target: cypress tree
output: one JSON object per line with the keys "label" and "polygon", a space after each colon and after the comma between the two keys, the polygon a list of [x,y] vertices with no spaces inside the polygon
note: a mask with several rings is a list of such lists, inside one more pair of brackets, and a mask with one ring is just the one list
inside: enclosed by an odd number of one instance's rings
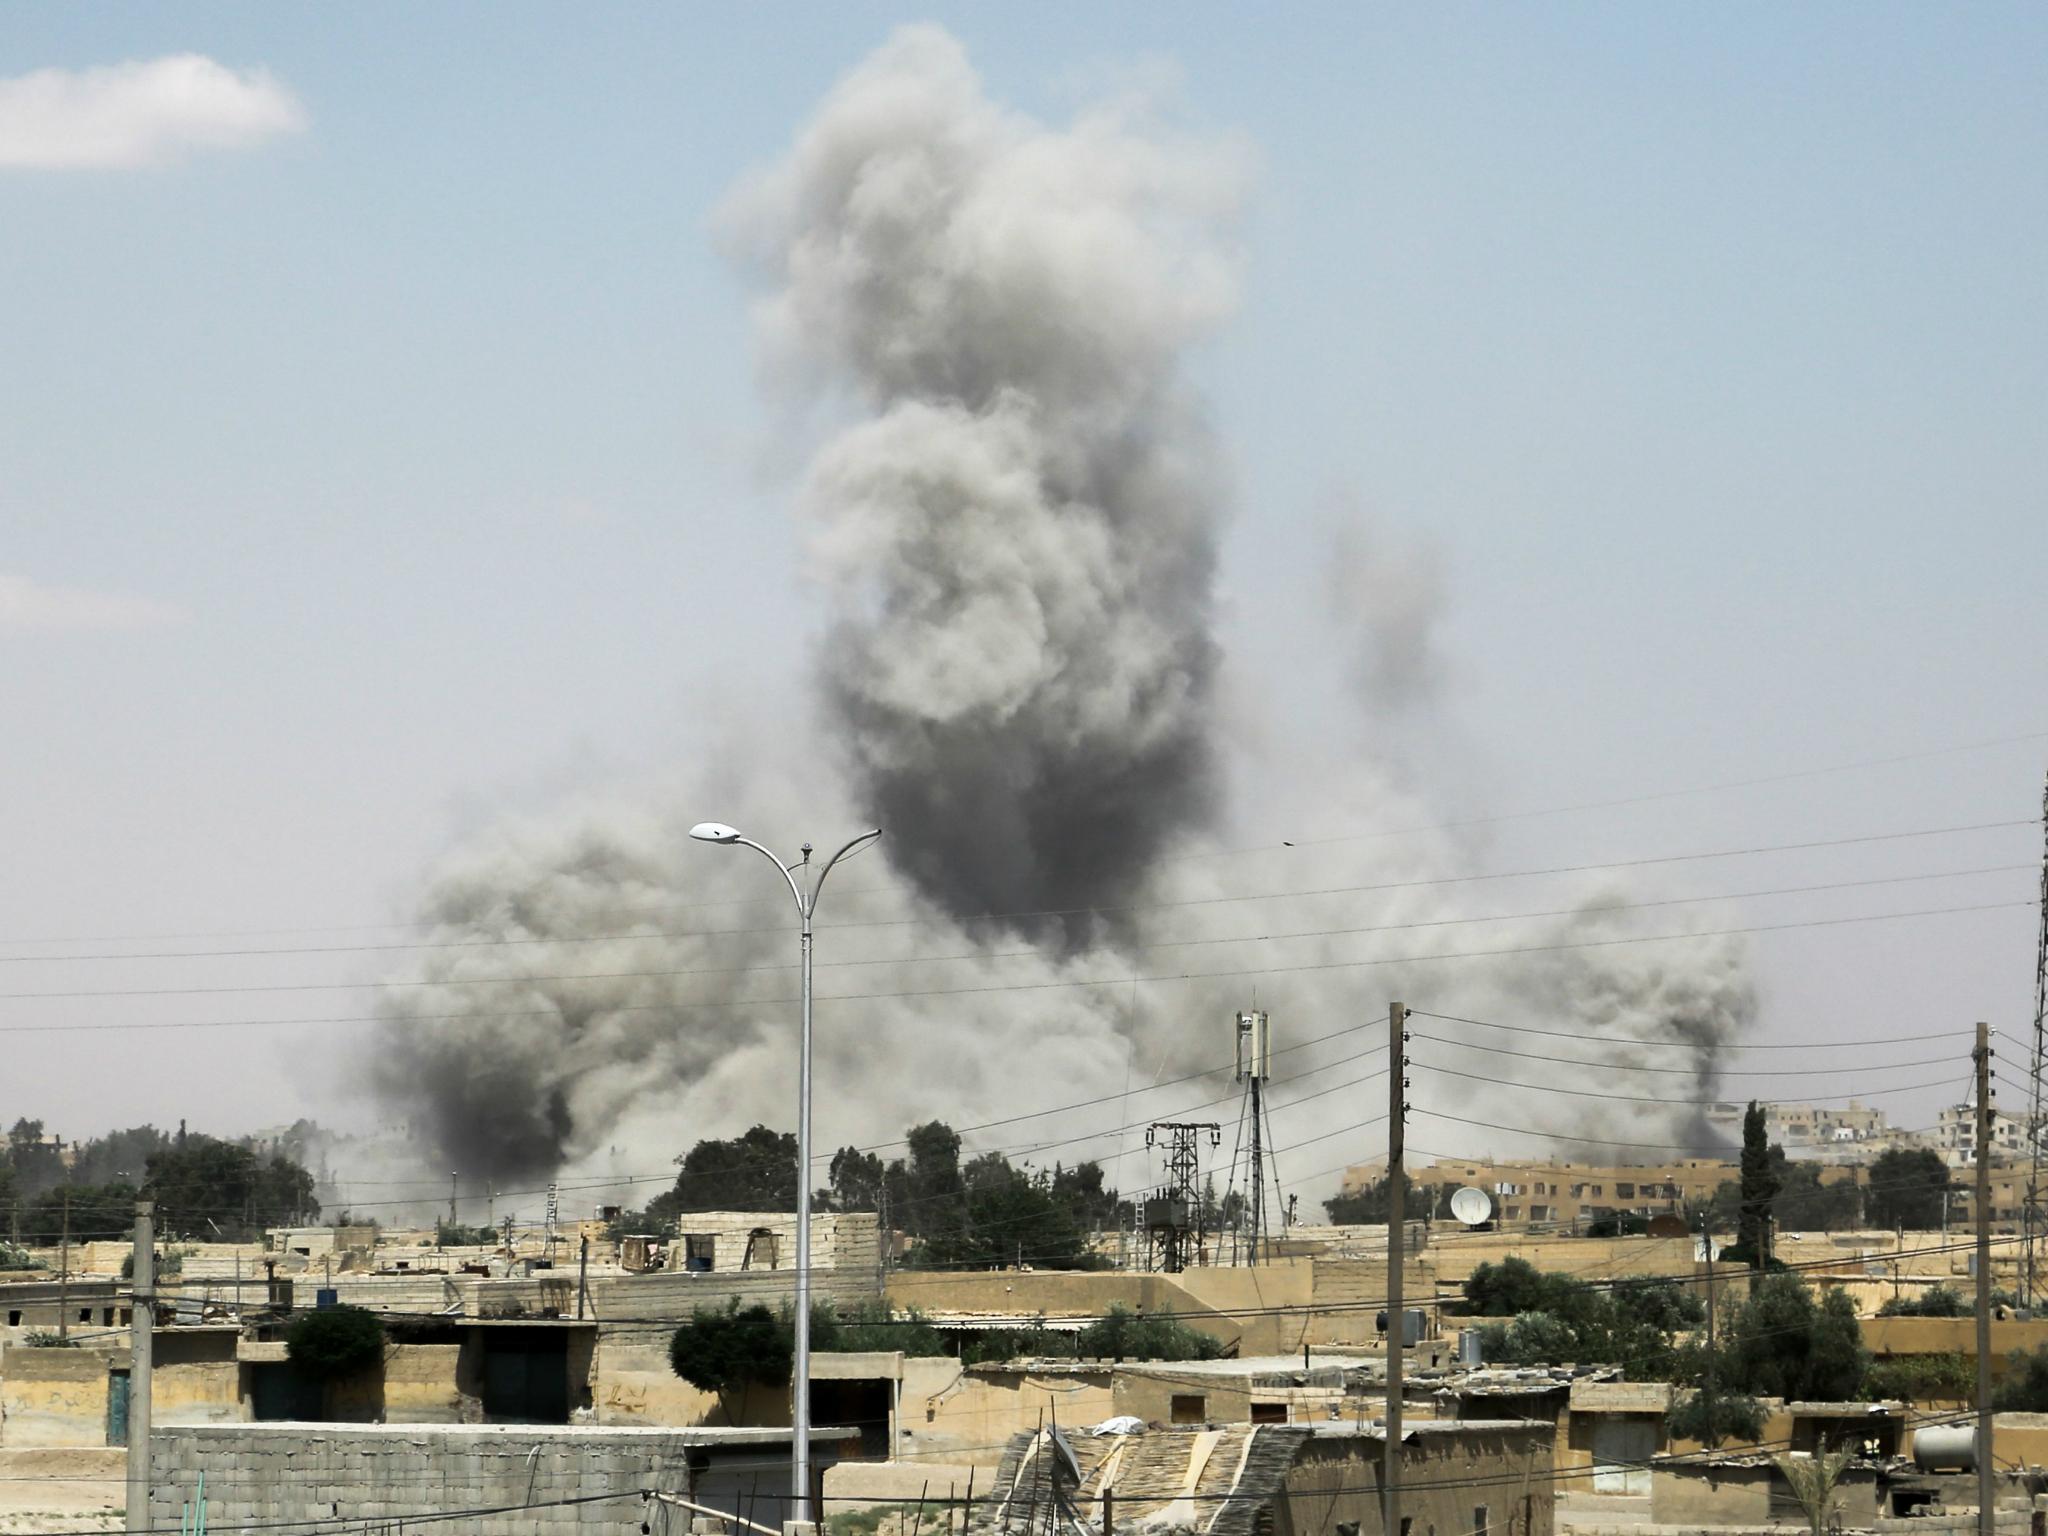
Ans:
{"label": "cypress tree", "polygon": [[1740,1159],[1740,1202],[1738,1237],[1754,1271],[1763,1271],[1768,1261],[1768,1234],[1771,1209],[1781,1183],[1774,1170],[1768,1142],[1764,1109],[1757,1101],[1749,1101],[1743,1123],[1743,1144]]}

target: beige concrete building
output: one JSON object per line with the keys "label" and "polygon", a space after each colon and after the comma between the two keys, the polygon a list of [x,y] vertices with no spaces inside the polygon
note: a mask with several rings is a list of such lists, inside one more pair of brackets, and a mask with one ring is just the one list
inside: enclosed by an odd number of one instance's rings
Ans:
{"label": "beige concrete building", "polygon": [[[1541,1160],[1445,1161],[1409,1169],[1410,1180],[1432,1192],[1432,1209],[1437,1191],[1469,1186],[1483,1190],[1493,1202],[1495,1220],[1508,1225],[1573,1229],[1602,1217],[1625,1213],[1646,1217],[1680,1211],[1686,1201],[1711,1198],[1718,1186],[1740,1176],[1735,1164],[1717,1160],[1691,1160],[1657,1165],[1631,1166]],[[1357,1164],[1346,1170],[1341,1188],[1352,1194],[1385,1180],[1385,1162]],[[1845,1169],[1834,1177],[1852,1177]]]}

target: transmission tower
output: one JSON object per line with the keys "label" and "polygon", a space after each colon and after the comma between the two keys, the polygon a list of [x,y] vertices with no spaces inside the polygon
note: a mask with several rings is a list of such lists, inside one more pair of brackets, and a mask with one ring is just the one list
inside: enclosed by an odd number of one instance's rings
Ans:
{"label": "transmission tower", "polygon": [[2025,1255],[2022,1302],[2031,1309],[2039,1300],[2037,1261],[2038,1245],[2043,1222],[2040,1205],[2042,1189],[2044,1121],[2043,1090],[2044,1070],[2048,1070],[2048,781],[2044,781],[2043,804],[2044,845],[2040,901],[2040,926],[2037,944],[2033,1039],[2030,1069],[2030,1100],[2028,1126],[2030,1173],[2024,1212],[2024,1237]]}
{"label": "transmission tower", "polygon": [[1206,1131],[1212,1148],[1220,1144],[1221,1124],[1213,1122],[1155,1122],[1146,1129],[1146,1147],[1154,1147],[1162,1133],[1167,1137],[1165,1183],[1146,1203],[1146,1225],[1165,1271],[1175,1273],[1184,1271],[1203,1218],[1200,1183],[1199,1138]]}

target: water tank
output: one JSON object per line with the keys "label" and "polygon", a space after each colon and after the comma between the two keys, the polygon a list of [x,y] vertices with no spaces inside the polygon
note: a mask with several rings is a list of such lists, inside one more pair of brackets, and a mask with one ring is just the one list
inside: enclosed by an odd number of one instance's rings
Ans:
{"label": "water tank", "polygon": [[1974,1425],[1938,1425],[1920,1428],[1913,1435],[1912,1454],[1916,1466],[1925,1471],[1947,1470],[1970,1471],[1976,1467],[1976,1441]]}
{"label": "water tank", "polygon": [[1459,1338],[1459,1364],[1474,1368],[1483,1364],[1482,1342],[1483,1337],[1482,1330],[1475,1328],[1467,1328],[1460,1331]]}

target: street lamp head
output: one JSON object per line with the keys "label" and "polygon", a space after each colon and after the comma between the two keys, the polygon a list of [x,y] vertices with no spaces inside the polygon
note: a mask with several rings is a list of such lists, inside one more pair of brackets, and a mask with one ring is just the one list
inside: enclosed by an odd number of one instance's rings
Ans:
{"label": "street lamp head", "polygon": [[723,823],[715,822],[704,822],[691,827],[690,836],[695,839],[712,843],[729,845],[739,842],[741,835],[737,829]]}

